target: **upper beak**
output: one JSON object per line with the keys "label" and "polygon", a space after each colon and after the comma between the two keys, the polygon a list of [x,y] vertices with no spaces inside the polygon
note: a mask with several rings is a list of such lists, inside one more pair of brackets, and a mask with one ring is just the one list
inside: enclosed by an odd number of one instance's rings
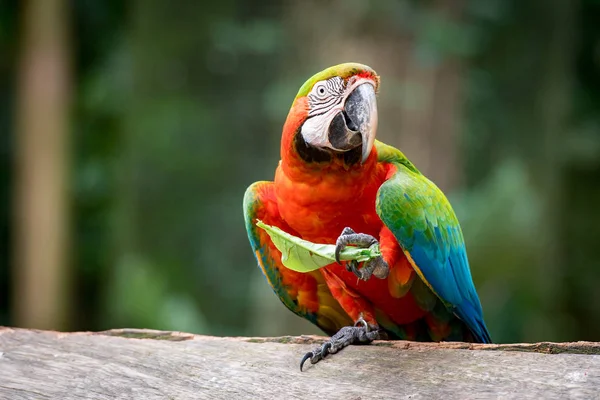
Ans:
{"label": "upper beak", "polygon": [[329,148],[339,152],[344,152],[355,149],[362,145],[361,156],[361,164],[365,162],[372,150],[377,130],[378,119],[375,89],[372,83],[366,81],[358,84],[346,98],[343,109],[335,108],[336,114],[330,121],[324,136],[321,126],[322,119],[314,118],[307,119],[302,127],[302,134],[305,140],[314,146]]}
{"label": "upper beak", "polygon": [[364,163],[369,156],[373,146],[376,134],[378,122],[377,104],[375,90],[374,86],[367,82],[361,84],[355,88],[346,100],[344,108],[345,113],[349,120],[348,125],[349,128],[360,133],[362,142],[362,150],[361,163]]}

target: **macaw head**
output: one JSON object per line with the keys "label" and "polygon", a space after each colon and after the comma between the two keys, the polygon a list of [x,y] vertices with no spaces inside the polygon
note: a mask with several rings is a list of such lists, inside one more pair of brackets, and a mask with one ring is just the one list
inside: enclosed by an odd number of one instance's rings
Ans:
{"label": "macaw head", "polygon": [[304,158],[320,160],[329,158],[333,155],[351,152],[357,154],[357,161],[364,163],[371,153],[375,138],[378,120],[376,97],[379,85],[379,77],[369,66],[355,63],[345,63],[328,68],[318,73],[305,82],[299,91],[293,103],[284,126],[282,142],[282,153],[289,151],[291,146]]}

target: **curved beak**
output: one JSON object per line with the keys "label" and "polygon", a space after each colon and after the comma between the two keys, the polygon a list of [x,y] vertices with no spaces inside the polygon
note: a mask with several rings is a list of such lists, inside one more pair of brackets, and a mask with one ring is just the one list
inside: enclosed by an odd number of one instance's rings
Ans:
{"label": "curved beak", "polygon": [[367,159],[372,149],[376,134],[378,119],[375,89],[372,84],[365,82],[357,86],[346,99],[343,110],[338,113],[331,121],[328,132],[328,141],[332,148],[338,151],[347,151],[362,146],[361,164]]}
{"label": "curved beak", "polygon": [[376,99],[375,89],[373,85],[369,83],[363,83],[356,87],[347,99],[344,108],[348,117],[354,124],[362,138],[362,151],[361,164],[367,159],[372,149],[376,134],[378,122],[377,104]]}

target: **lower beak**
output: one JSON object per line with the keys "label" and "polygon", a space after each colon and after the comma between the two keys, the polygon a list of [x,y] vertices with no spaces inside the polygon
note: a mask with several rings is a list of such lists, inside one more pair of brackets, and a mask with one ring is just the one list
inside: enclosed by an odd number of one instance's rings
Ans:
{"label": "lower beak", "polygon": [[329,141],[334,148],[341,151],[346,151],[357,147],[362,144],[361,163],[364,163],[369,156],[371,152],[375,139],[378,121],[377,107],[375,90],[372,84],[368,83],[363,83],[356,87],[348,97],[344,106],[344,110],[334,117],[329,128]]}

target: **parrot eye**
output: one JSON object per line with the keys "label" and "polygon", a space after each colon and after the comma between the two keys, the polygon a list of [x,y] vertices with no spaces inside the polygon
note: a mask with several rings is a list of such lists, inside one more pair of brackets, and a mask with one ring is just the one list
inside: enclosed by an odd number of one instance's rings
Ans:
{"label": "parrot eye", "polygon": [[318,82],[314,85],[312,90],[308,96],[311,109],[309,113],[310,116],[324,113],[333,107],[340,104],[343,99],[343,97],[345,86],[343,79],[339,77],[335,77]]}
{"label": "parrot eye", "polygon": [[316,86],[315,84],[314,92],[317,96],[319,98],[324,98],[327,92],[327,90],[325,82],[319,82]]}

